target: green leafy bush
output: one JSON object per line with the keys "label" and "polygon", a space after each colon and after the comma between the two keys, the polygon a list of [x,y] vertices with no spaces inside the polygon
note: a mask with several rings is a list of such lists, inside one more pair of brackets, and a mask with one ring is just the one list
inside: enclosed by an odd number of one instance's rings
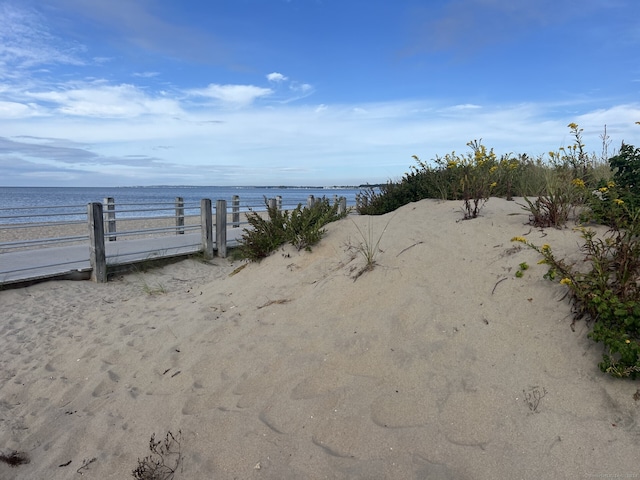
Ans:
{"label": "green leafy bush", "polygon": [[628,144],[623,143],[618,154],[612,157],[608,161],[612,174],[612,179],[600,179],[586,200],[588,210],[583,213],[582,221],[591,221],[615,228],[626,228],[631,220],[627,212],[640,208],[640,149]]}
{"label": "green leafy bush", "polygon": [[298,250],[305,249],[310,250],[311,246],[317,244],[325,232],[323,226],[345,216],[346,212],[340,212],[340,206],[338,202],[331,204],[327,198],[316,199],[312,207],[304,207],[300,204],[292,211],[282,211],[275,207],[270,207],[266,199],[267,213],[267,218],[257,212],[249,212],[247,218],[250,228],[244,229],[239,249],[242,256],[252,261],[257,261],[267,256],[286,243],[294,245]]}
{"label": "green leafy bush", "polygon": [[618,154],[609,159],[609,163],[611,168],[614,173],[613,180],[618,190],[619,198],[631,206],[636,207],[640,206],[640,148],[636,148],[632,145],[623,143]]}
{"label": "green leafy bush", "polygon": [[481,141],[475,140],[467,144],[472,150],[473,154],[461,155],[452,154],[445,156],[446,168],[452,172],[455,180],[452,184],[454,196],[463,200],[463,211],[465,220],[477,217],[481,208],[488,200],[491,190],[497,186],[492,177],[499,167],[494,153],[492,149],[488,151]]}
{"label": "green leafy bush", "polygon": [[257,212],[249,212],[246,217],[251,228],[244,228],[239,250],[242,256],[252,261],[257,261],[269,255],[286,242],[285,226],[288,220],[288,212],[279,210],[275,207],[270,207],[265,198],[265,203],[267,207],[267,219]]}
{"label": "green leafy bush", "polygon": [[628,198],[626,203],[621,197],[621,192],[616,186],[615,182],[611,181],[606,182],[603,180],[598,184],[598,188],[594,189],[586,199],[586,205],[588,208],[581,214],[581,221],[586,222],[593,222],[615,228],[623,228],[628,222],[627,214],[629,205],[633,204]]}

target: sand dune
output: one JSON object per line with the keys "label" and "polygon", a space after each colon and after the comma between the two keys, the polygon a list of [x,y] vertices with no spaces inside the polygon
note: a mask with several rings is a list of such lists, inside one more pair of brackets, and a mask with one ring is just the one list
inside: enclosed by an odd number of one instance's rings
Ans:
{"label": "sand dune", "polygon": [[[350,217],[328,226],[325,238],[310,253],[287,247],[260,263],[247,265],[219,259],[209,264],[188,260],[156,270],[126,275],[107,284],[56,281],[0,292],[0,451],[26,451],[32,462],[15,468],[0,463],[0,479],[80,479],[79,469],[86,479],[130,478],[138,458],[147,455],[149,436],[181,431],[182,462],[175,479],[485,479],[508,478],[535,479],[628,478],[640,475],[637,456],[640,447],[639,404],[633,397],[638,382],[612,380],[596,368],[603,349],[586,338],[588,327],[581,321],[572,332],[570,310],[562,286],[542,280],[545,269],[536,253],[509,241],[521,234],[538,244],[549,243],[557,252],[579,261],[579,235],[570,229],[541,231],[526,225],[527,217],[517,204],[492,197],[478,219],[461,222],[460,203],[425,200],[380,217]],[[357,277],[365,262],[356,250],[361,239],[355,224],[378,239],[386,224],[375,268]],[[513,276],[521,261],[531,265],[522,278]]]}

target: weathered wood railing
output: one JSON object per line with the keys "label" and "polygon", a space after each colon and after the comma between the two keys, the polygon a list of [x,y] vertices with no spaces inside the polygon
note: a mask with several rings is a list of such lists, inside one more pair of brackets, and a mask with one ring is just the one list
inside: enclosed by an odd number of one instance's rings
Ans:
{"label": "weathered wood railing", "polygon": [[[201,252],[206,259],[213,258],[214,252],[221,257],[226,257],[228,248],[237,243],[239,227],[249,223],[241,218],[240,198],[234,195],[229,209],[226,200],[217,200],[214,207],[210,199],[201,199],[199,207],[199,224],[194,214],[197,210],[194,204],[186,206],[182,197],[177,197],[173,205],[169,203],[145,204],[145,208],[131,209],[131,204],[117,205],[113,197],[106,197],[103,203],[96,202],[88,204],[86,212],[88,227],[84,228],[85,236],[81,235],[81,221],[76,220],[61,222],[52,221],[23,224],[0,224],[0,233],[8,230],[9,237],[23,227],[36,228],[43,226],[70,235],[64,226],[68,224],[75,236],[62,236],[55,238],[40,238],[24,240],[24,235],[15,235],[12,241],[4,241],[0,234],[0,252],[7,263],[9,257],[4,255],[2,251],[31,249],[35,246],[54,246],[58,243],[74,243],[90,241],[89,260],[92,279],[97,282],[106,282],[107,265],[120,265],[142,261],[140,255],[147,253],[146,259],[175,255],[184,255],[184,247],[164,250],[163,244],[185,242],[163,241],[159,234],[185,235],[191,253]],[[144,252],[137,252],[127,259],[108,255],[115,250],[106,244],[129,236],[143,236]],[[282,208],[282,197],[269,200],[263,207],[243,207],[243,211],[260,212],[269,207]],[[145,212],[159,212],[175,212],[175,223],[166,215],[151,217],[129,216]],[[142,221],[148,226],[150,220],[163,220],[152,228],[126,229],[133,222]],[[4,274],[15,275],[16,269],[0,267],[0,283]],[[342,212],[347,210],[346,198],[334,198]],[[311,206],[319,200],[309,195],[306,206]],[[187,240],[185,233],[199,232],[200,241],[191,234]],[[34,261],[25,270],[38,269]],[[168,221],[176,225],[157,227]],[[117,228],[121,223],[125,225],[124,229]],[[23,218],[27,215],[16,215],[16,218]],[[187,216],[190,220],[188,224],[184,221]],[[146,245],[147,240],[155,246]],[[73,218],[80,217],[77,211]],[[78,257],[83,257],[81,250]],[[53,266],[57,263],[46,263]]]}

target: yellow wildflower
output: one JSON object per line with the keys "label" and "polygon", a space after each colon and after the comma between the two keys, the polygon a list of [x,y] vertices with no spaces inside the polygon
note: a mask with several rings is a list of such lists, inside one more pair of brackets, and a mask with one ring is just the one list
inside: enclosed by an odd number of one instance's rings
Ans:
{"label": "yellow wildflower", "polygon": [[455,168],[459,162],[451,160],[447,162],[447,168]]}
{"label": "yellow wildflower", "polygon": [[623,205],[624,203],[624,201],[618,198],[613,200],[615,201],[614,202],[618,205]]}
{"label": "yellow wildflower", "polygon": [[572,129],[574,130],[578,128],[578,124],[577,124],[573,122],[569,124],[568,123],[568,128]]}
{"label": "yellow wildflower", "polygon": [[624,343],[629,344],[630,342],[630,340],[628,339],[624,341],[626,342]]}
{"label": "yellow wildflower", "polygon": [[490,188],[495,188],[497,186],[497,182],[493,182],[490,186]]}
{"label": "yellow wildflower", "polygon": [[572,280],[566,277],[560,280],[560,284],[569,286],[572,285]]}
{"label": "yellow wildflower", "polygon": [[495,165],[490,168],[490,173],[494,173],[498,168],[499,167]]}
{"label": "yellow wildflower", "polygon": [[550,250],[550,248],[551,248],[549,244],[544,244],[543,246],[542,244],[541,250],[542,252],[546,252]]}
{"label": "yellow wildflower", "polygon": [[597,190],[602,193],[606,193],[608,190],[608,188],[606,187],[601,187]]}
{"label": "yellow wildflower", "polygon": [[526,238],[525,238],[521,236],[516,236],[511,239],[512,242],[516,242],[525,243],[527,242]]}
{"label": "yellow wildflower", "polygon": [[607,184],[608,189],[609,188],[611,188],[615,187],[615,182],[611,181],[610,180]]}
{"label": "yellow wildflower", "polygon": [[584,188],[585,186],[585,182],[581,179],[577,178],[572,180],[572,184],[580,188]]}
{"label": "yellow wildflower", "polygon": [[548,263],[546,259],[542,259],[538,261],[537,264],[541,265],[542,264],[546,264]]}

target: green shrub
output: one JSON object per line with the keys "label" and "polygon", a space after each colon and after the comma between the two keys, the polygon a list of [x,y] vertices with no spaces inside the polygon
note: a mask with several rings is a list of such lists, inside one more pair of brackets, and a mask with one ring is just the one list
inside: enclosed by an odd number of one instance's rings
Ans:
{"label": "green shrub", "polygon": [[304,207],[300,204],[292,211],[287,222],[285,224],[285,233],[286,241],[292,244],[299,250],[305,249],[310,251],[310,247],[318,243],[324,234],[323,226],[344,216],[339,214],[339,204],[335,202],[332,206],[327,199],[323,198],[315,201],[312,207]]}
{"label": "green shrub", "polygon": [[356,208],[357,212],[363,215],[381,215],[393,211],[402,206],[420,199],[414,184],[403,180],[403,182],[396,183],[392,182],[379,186],[378,189],[372,187],[368,187],[364,190],[360,192]]}
{"label": "green shrub", "polygon": [[498,165],[495,153],[482,145],[480,141],[475,140],[466,144],[473,150],[470,154],[460,155],[453,152],[442,157],[437,157],[430,163],[425,162],[415,155],[413,157],[416,162],[399,182],[390,182],[380,186],[378,192],[373,188],[368,188],[361,192],[357,208],[358,214],[379,215],[391,212],[404,205],[427,198],[435,198],[443,200],[463,200],[464,219],[475,218],[493,190],[498,185],[494,178]]}
{"label": "green shrub", "polygon": [[493,180],[494,173],[499,169],[496,160],[496,155],[491,148],[488,152],[486,147],[479,140],[475,140],[466,144],[473,150],[473,155],[469,154],[459,158],[459,162],[454,168],[460,169],[460,181],[459,186],[464,208],[464,219],[476,218],[480,212],[480,210],[489,199],[489,195],[492,189],[499,184]]}
{"label": "green shrub", "polygon": [[545,191],[534,200],[524,197],[525,204],[522,208],[530,213],[530,224],[542,228],[551,227],[559,228],[565,225],[578,205],[583,205],[586,191],[585,183],[580,179],[573,178],[570,172],[559,170],[548,170],[545,175],[546,179]]}
{"label": "green shrub", "polygon": [[604,182],[604,180],[599,183],[597,188],[592,191],[587,198],[586,204],[588,208],[581,214],[581,221],[586,222],[593,222],[615,228],[623,228],[627,225],[629,220],[627,216],[628,208],[633,203],[628,200],[627,204],[622,200],[620,192],[613,181]]}
{"label": "green shrub", "polygon": [[[587,201],[589,191],[610,180],[610,167],[605,161],[609,136],[605,133],[601,137],[603,141],[603,155],[600,159],[594,154],[587,154],[582,138],[582,129],[574,122],[568,125],[574,139],[573,144],[548,153],[548,159],[542,156],[534,159],[525,154],[505,154],[498,159],[493,150],[487,150],[479,141],[475,140],[467,144],[472,150],[472,154],[458,155],[455,151],[442,157],[437,156],[428,163],[414,155],[415,165],[398,181],[390,181],[376,188],[370,187],[361,192],[356,209],[360,214],[379,215],[391,212],[404,205],[427,198],[446,200],[463,200],[463,211],[466,218],[474,218],[490,196],[502,196],[509,200],[515,197],[538,198],[528,203],[534,217],[540,216],[539,224],[563,225],[572,209]],[[632,155],[640,173],[639,151],[635,150]],[[622,155],[631,155],[625,150]]]}
{"label": "green shrub", "polygon": [[267,219],[257,212],[249,212],[246,217],[251,228],[244,229],[239,249],[242,256],[252,261],[257,261],[269,255],[286,242],[285,227],[288,220],[288,212],[279,210],[275,207],[270,207],[266,199],[264,200],[267,207]]}
{"label": "green shrub", "polygon": [[610,168],[614,171],[613,180],[618,190],[619,198],[634,207],[640,206],[640,148],[636,148],[632,145],[623,143],[618,154],[609,159]]}
{"label": "green shrub", "polygon": [[544,187],[535,200],[531,200],[525,194],[524,198],[526,205],[522,207],[531,214],[530,223],[538,227],[554,227],[558,228],[564,226],[578,207],[586,203],[590,195],[588,190],[593,184],[593,177],[594,163],[585,152],[581,134],[583,130],[574,123],[568,125],[575,138],[574,143],[566,148],[562,147],[557,151],[549,151],[549,166],[544,171]]}
{"label": "green shrub", "polygon": [[333,205],[325,198],[316,200],[311,207],[304,207],[300,204],[292,211],[282,211],[275,207],[270,207],[266,198],[265,203],[267,207],[267,218],[257,212],[248,212],[247,218],[250,228],[244,229],[239,249],[242,256],[252,261],[257,261],[267,256],[286,243],[292,243],[298,250],[305,249],[310,250],[311,246],[317,244],[325,232],[322,226],[345,216],[347,212],[339,213],[340,206],[337,201]]}

